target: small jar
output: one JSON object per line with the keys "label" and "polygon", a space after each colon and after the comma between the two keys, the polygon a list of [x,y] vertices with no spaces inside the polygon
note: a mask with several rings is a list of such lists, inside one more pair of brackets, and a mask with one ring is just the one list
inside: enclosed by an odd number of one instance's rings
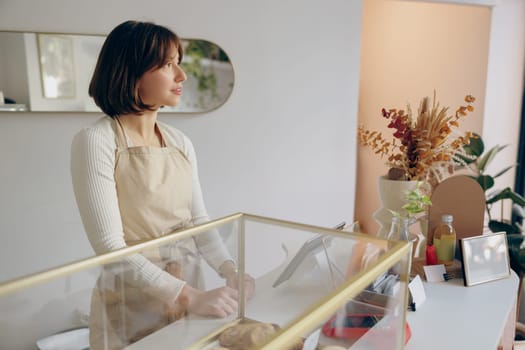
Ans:
{"label": "small jar", "polygon": [[439,264],[451,265],[454,259],[456,247],[456,232],[453,226],[453,215],[448,214],[442,215],[441,222],[436,228],[435,227],[433,241],[437,256],[437,260]]}

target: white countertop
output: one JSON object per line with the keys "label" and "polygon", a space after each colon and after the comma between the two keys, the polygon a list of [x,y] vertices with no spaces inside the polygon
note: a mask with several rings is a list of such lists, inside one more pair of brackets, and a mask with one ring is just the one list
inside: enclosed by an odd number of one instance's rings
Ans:
{"label": "white countertop", "polygon": [[513,271],[509,278],[494,281],[469,287],[464,287],[462,279],[453,279],[446,282],[430,283],[424,283],[426,301],[414,312],[407,312],[407,320],[412,331],[412,336],[405,348],[407,350],[430,350],[457,349],[496,350],[509,314],[513,308],[517,295],[519,281],[517,276]]}
{"label": "white countertop", "polygon": [[[462,278],[436,283],[424,283],[426,300],[415,312],[407,311],[407,321],[411,329],[412,335],[405,350],[433,350],[456,349],[495,350],[503,333],[503,329],[516,300],[518,285],[518,278],[514,272],[511,277],[470,287],[464,287]],[[319,300],[332,288],[318,279],[316,284],[308,285],[306,289],[303,281],[296,285],[293,278],[287,283],[275,288],[270,287],[286,264],[283,264],[276,269],[256,279],[256,293],[246,306],[246,317],[261,321],[282,324],[287,324],[305,311],[306,307]],[[167,326],[155,333],[127,347],[126,350],[183,349],[205,335],[234,319],[207,319],[190,316],[188,320],[181,320]],[[351,349],[366,349],[370,346],[360,346],[359,340]],[[370,331],[368,336],[376,337]],[[294,296],[291,303],[290,295]]]}

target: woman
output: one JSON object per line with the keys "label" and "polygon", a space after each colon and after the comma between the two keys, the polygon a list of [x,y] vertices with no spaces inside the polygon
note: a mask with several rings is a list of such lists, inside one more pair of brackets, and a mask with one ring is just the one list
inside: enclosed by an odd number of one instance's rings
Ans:
{"label": "woman", "polygon": [[[178,130],[157,121],[158,110],[163,106],[175,106],[180,101],[186,76],[180,65],[183,53],[179,38],[167,28],[151,23],[127,21],[114,28],[103,45],[89,88],[89,94],[106,115],[90,127],[79,132],[72,142],[71,167],[74,191],[83,223],[91,245],[98,255],[158,237],[175,230],[208,221],[199,183],[194,149],[189,139]],[[233,260],[223,245],[218,233],[214,231],[182,242],[173,249],[147,252],[132,256],[119,265],[105,268],[93,293],[90,317],[90,349],[120,349],[167,324],[187,312],[205,316],[226,317],[237,310],[237,274]],[[210,266],[226,279],[226,286],[210,291],[200,291],[198,273],[200,251]],[[254,281],[249,275],[244,275],[247,297],[253,293]]]}

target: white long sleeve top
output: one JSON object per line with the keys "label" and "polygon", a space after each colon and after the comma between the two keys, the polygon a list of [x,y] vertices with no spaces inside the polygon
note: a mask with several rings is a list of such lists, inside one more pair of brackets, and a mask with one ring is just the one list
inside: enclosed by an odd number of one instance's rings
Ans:
{"label": "white long sleeve top", "polygon": [[[106,115],[90,126],[77,133],[73,139],[71,153],[71,169],[73,188],[83,224],[89,240],[96,254],[101,254],[127,246],[124,237],[123,227],[119,209],[114,176],[116,148],[115,134],[111,125],[112,119]],[[136,282],[145,287],[145,292],[169,302],[175,300],[185,283],[169,274],[141,255],[136,254],[126,260],[132,267]],[[184,153],[192,165],[192,221],[196,225],[210,220],[205,207],[198,175],[196,156],[192,143],[182,132],[162,122],[157,122],[163,131],[164,137]],[[217,231],[212,231],[194,237],[197,247],[210,266],[217,271],[224,261],[233,260],[224,245]],[[128,138],[128,147],[132,143]]]}

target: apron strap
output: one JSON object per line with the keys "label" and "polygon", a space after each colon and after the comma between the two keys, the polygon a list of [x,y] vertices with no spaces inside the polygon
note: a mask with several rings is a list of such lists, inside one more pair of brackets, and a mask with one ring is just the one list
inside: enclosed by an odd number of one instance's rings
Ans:
{"label": "apron strap", "polygon": [[118,117],[119,116],[115,116],[112,125],[113,129],[115,133],[115,138],[117,149],[117,150],[126,149],[128,148],[127,139],[122,125]]}
{"label": "apron strap", "polygon": [[168,145],[164,136],[164,134],[162,130],[158,124],[159,123],[155,123],[155,128],[158,130],[161,137],[161,147],[168,147]]}
{"label": "apron strap", "polygon": [[[123,127],[120,120],[119,120],[118,116],[116,116],[112,125],[114,132],[115,132],[117,149],[127,149],[128,145],[127,138]],[[168,147],[167,142],[166,144],[166,139],[162,130],[156,122],[155,125],[155,129],[158,130],[161,137],[161,147]]]}

